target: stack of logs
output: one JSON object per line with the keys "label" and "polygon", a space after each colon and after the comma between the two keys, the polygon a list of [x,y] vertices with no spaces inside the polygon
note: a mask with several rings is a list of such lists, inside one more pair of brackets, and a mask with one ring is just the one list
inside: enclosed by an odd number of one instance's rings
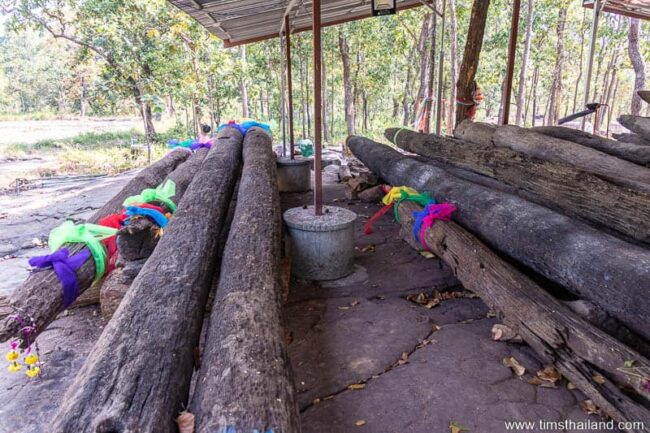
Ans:
{"label": "stack of logs", "polygon": [[[650,147],[611,140],[559,127],[527,129],[507,125],[499,126],[463,121],[454,132],[455,138],[419,133],[397,128],[386,130],[385,137],[412,156],[362,137],[349,137],[348,145],[354,155],[383,180],[394,186],[405,185],[430,194],[437,200],[455,203],[458,208],[451,223],[437,223],[425,233],[427,246],[450,266],[466,288],[474,291],[499,313],[501,320],[520,335],[544,360],[557,366],[564,375],[612,418],[623,421],[641,421],[650,426],[650,323],[647,319],[650,312],[650,170],[646,166],[650,161]],[[412,213],[422,208],[410,201],[399,204],[400,221],[406,233],[411,233],[415,222]]]}
{"label": "stack of logs", "polygon": [[[61,433],[142,431],[168,433],[177,432],[175,417],[189,405],[191,380],[196,369],[199,378],[190,409],[196,416],[196,431],[299,431],[298,413],[281,324],[280,253],[281,224],[275,160],[269,135],[262,128],[252,127],[244,135],[235,127],[222,128],[211,150],[175,151],[143,171],[89,221],[95,222],[107,215],[118,212],[126,198],[171,179],[177,187],[172,201],[178,206],[164,231],[149,218],[132,218],[117,234],[118,266],[104,282],[101,291],[102,311],[111,319],[73,381],[51,423],[49,431]],[[16,291],[11,302],[11,310],[34,318],[38,334],[62,312],[62,289],[52,269],[32,274]],[[95,264],[91,259],[76,272],[81,293],[92,285]],[[216,291],[216,300],[209,317],[202,359],[199,345],[210,292]],[[3,341],[20,335],[14,320],[8,317],[0,326],[0,337]],[[73,251],[83,247],[74,243]]]}

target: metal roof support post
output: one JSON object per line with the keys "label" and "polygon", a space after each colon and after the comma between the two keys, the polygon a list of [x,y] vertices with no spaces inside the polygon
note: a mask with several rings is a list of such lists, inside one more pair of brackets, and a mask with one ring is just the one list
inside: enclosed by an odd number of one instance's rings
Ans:
{"label": "metal roof support post", "polygon": [[509,117],[514,71],[519,23],[521,0],[514,0],[512,13],[510,34],[509,39],[508,53],[505,88],[504,88],[502,116],[500,120],[500,124],[504,125],[509,123]]}
{"label": "metal roof support post", "polygon": [[288,113],[290,154],[290,159],[294,160],[294,119],[293,98],[292,75],[291,48],[291,36],[290,38],[291,30],[288,13],[285,17],[285,23],[284,27],[286,48],[286,55],[287,67],[286,71],[287,77],[287,85],[288,105],[287,109]]}
{"label": "metal roof support post", "polygon": [[[595,0],[593,10],[593,16],[591,30],[589,53],[586,76],[584,95],[584,106],[586,107],[590,100],[591,81],[596,44],[597,35],[600,15],[604,4],[603,0]],[[584,131],[586,124],[586,116],[584,116],[582,120],[581,129]]]}
{"label": "metal roof support post", "polygon": [[313,50],[314,72],[314,116],[315,136],[314,175],[314,207],[316,216],[322,215],[322,173],[321,169],[322,163],[321,159],[322,153],[322,112],[321,108],[322,102],[322,80],[321,76],[322,60],[321,33],[321,0],[313,0],[312,5],[313,29]]}
{"label": "metal roof support post", "polygon": [[444,52],[444,44],[446,21],[446,6],[447,0],[443,0],[442,13],[442,26],[440,40],[439,74],[438,78],[437,107],[436,114],[436,134],[439,135],[441,134],[442,109],[443,90]]}

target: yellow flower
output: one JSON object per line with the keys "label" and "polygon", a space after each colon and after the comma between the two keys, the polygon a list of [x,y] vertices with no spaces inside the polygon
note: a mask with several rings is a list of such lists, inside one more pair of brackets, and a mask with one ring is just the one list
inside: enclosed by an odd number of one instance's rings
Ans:
{"label": "yellow flower", "polygon": [[13,373],[19,371],[22,367],[22,365],[15,362],[8,366],[8,371]]}
{"label": "yellow flower", "polygon": [[40,372],[40,368],[38,367],[33,367],[26,370],[26,375],[32,378],[36,377]]}
{"label": "yellow flower", "polygon": [[19,358],[19,354],[17,351],[13,350],[12,350],[6,354],[6,359],[11,362],[12,362],[18,359]]}
{"label": "yellow flower", "polygon": [[24,364],[31,365],[35,364],[38,362],[38,358],[37,355],[33,354],[29,354],[31,355],[26,356],[24,362],[26,363]]}

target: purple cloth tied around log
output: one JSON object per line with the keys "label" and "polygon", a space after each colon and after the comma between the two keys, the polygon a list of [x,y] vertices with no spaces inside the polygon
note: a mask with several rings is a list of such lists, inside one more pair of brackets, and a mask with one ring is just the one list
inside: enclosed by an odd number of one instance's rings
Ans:
{"label": "purple cloth tied around log", "polygon": [[212,142],[211,140],[208,142],[193,142],[190,148],[192,151],[196,151],[202,148],[206,148],[209,150],[210,150],[212,146]]}
{"label": "purple cloth tied around log", "polygon": [[89,250],[85,248],[78,253],[71,257],[68,248],[63,248],[49,255],[31,257],[28,262],[31,266],[42,269],[52,267],[63,288],[64,308],[66,308],[75,301],[79,294],[79,289],[76,272],[88,259],[89,261],[91,255]]}

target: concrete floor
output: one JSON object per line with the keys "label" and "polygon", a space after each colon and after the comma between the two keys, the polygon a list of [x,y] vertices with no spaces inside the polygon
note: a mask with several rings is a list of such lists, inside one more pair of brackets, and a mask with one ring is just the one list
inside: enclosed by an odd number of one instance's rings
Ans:
{"label": "concrete floor", "polygon": [[[336,183],[334,175],[326,175],[324,197],[326,204],[347,207],[359,215],[356,231],[355,273],[345,279],[321,284],[293,279],[284,318],[290,335],[289,352],[295,376],[304,433],[436,433],[451,432],[454,423],[472,432],[495,433],[508,431],[506,421],[533,421],[537,426],[512,431],[600,431],[585,429],[544,430],[539,421],[585,421],[588,417],[577,404],[585,398],[580,392],[569,390],[565,379],[554,389],[527,384],[527,380],[544,367],[529,346],[491,341],[491,326],[496,323],[483,301],[475,298],[450,299],[429,310],[405,299],[408,294],[431,293],[435,290],[463,291],[447,267],[436,258],[425,259],[400,238],[399,227],[390,214],[379,220],[372,235],[367,236],[362,233],[363,223],[380,207],[346,199],[343,186]],[[502,359],[513,356],[527,369],[520,379],[502,364]],[[284,209],[310,201],[311,194],[283,195]]]}

